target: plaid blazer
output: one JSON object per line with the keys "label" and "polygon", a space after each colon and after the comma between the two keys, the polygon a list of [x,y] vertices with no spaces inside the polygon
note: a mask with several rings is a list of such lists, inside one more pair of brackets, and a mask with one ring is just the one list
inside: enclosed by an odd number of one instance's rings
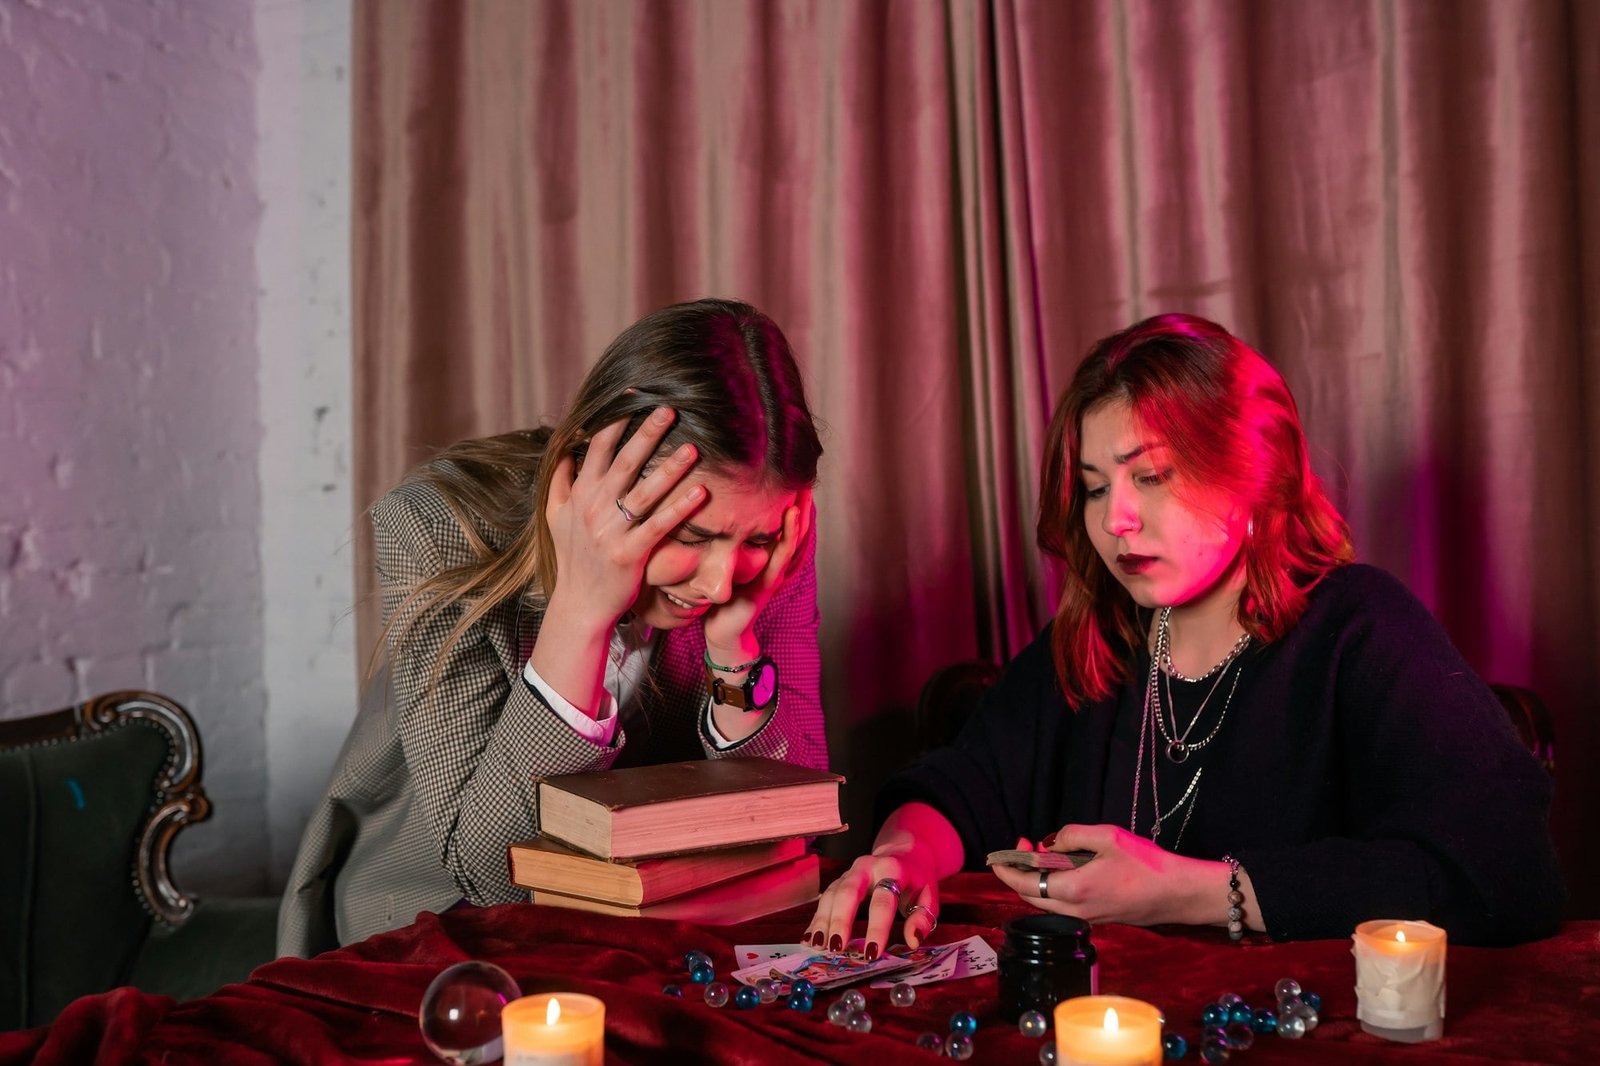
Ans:
{"label": "plaid blazer", "polygon": [[[506,846],[538,831],[534,781],[540,776],[609,769],[613,766],[739,755],[760,756],[826,769],[827,757],[820,693],[814,521],[797,571],[775,594],[755,623],[760,647],[780,665],[779,707],[760,731],[728,749],[716,750],[705,733],[704,635],[699,625],[658,634],[647,683],[607,748],[578,736],[524,679],[522,670],[540,625],[537,609],[508,602],[494,609],[469,630],[446,657],[437,686],[429,684],[445,636],[465,608],[442,611],[413,629],[402,647],[389,647],[387,664],[368,685],[324,795],[312,811],[287,885],[278,921],[278,954],[307,956],[411,923],[419,911],[441,911],[464,899],[482,905],[527,899],[510,881]],[[415,582],[470,559],[469,544],[435,487],[411,481],[389,492],[371,511],[386,623]],[[480,533],[496,549],[506,546],[480,525]]]}

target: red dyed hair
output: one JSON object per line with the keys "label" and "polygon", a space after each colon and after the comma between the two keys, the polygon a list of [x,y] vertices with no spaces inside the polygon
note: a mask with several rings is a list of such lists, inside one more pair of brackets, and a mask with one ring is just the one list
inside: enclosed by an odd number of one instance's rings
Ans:
{"label": "red dyed hair", "polygon": [[1105,566],[1089,538],[1084,518],[1085,491],[1079,470],[1083,415],[1104,403],[1128,403],[1137,425],[1168,445],[1176,474],[1172,490],[1181,495],[1203,489],[1244,505],[1254,526],[1243,547],[1245,582],[1238,606],[1239,623],[1259,642],[1274,642],[1304,614],[1308,592],[1326,573],[1354,558],[1348,527],[1312,471],[1297,406],[1283,378],[1263,357],[1215,323],[1190,315],[1168,314],[1145,319],[1093,345],[1059,402],[1048,434],[1037,533],[1039,547],[1066,562],[1066,579],[1051,638],[1059,683],[1071,707],[1110,696],[1126,677],[1131,651],[1144,640],[1133,599]]}

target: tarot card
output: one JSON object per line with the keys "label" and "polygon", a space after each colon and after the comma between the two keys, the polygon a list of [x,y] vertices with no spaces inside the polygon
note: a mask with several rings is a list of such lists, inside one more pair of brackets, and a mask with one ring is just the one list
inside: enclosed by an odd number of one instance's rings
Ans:
{"label": "tarot card", "polygon": [[925,946],[907,954],[906,958],[920,960],[920,966],[913,972],[875,981],[871,987],[888,987],[901,982],[913,985],[923,985],[961,979],[991,972],[997,968],[996,952],[980,936],[973,936],[956,943],[931,947]]}
{"label": "tarot card", "polygon": [[800,977],[810,980],[819,992],[905,971],[914,967],[915,963],[893,955],[885,955],[873,960],[847,953],[801,953],[767,961],[734,971],[731,976],[740,983],[753,985],[760,978],[770,978],[785,988]]}

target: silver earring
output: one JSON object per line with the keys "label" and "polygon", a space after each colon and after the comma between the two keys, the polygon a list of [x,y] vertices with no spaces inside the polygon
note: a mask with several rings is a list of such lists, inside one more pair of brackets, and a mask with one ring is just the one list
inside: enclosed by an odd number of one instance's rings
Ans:
{"label": "silver earring", "polygon": [[1247,520],[1247,537],[1253,537],[1254,533],[1254,525],[1253,516]]}

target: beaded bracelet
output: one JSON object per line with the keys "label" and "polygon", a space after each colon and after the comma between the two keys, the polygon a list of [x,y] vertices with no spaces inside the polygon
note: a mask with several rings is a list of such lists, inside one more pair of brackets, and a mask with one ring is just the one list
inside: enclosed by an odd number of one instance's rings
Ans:
{"label": "beaded bracelet", "polygon": [[759,653],[751,661],[735,666],[724,666],[716,663],[710,658],[708,648],[703,654],[705,665],[709,668],[718,672],[737,673],[747,671],[761,661],[762,657]]}
{"label": "beaded bracelet", "polygon": [[1244,896],[1240,888],[1239,872],[1240,864],[1239,860],[1228,853],[1221,860],[1229,865],[1229,882],[1227,922],[1228,934],[1232,941],[1241,941],[1244,936],[1243,907]]}

